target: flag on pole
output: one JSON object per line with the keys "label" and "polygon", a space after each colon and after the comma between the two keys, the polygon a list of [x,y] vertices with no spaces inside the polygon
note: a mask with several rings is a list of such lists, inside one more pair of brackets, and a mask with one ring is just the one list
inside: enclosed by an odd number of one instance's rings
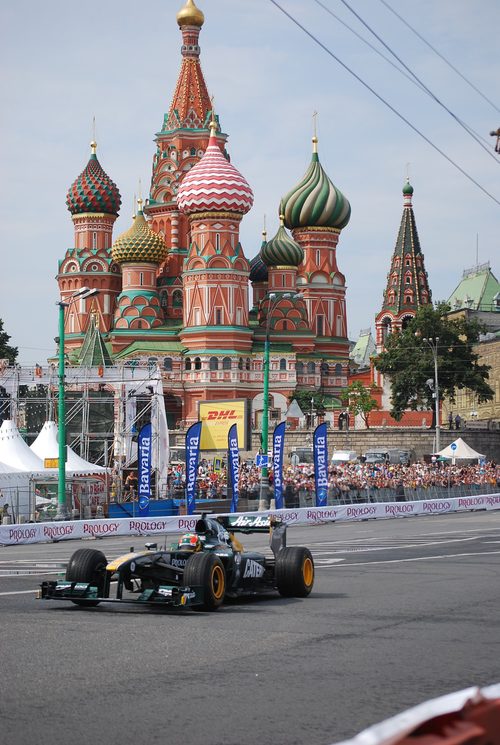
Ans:
{"label": "flag on pole", "polygon": [[316,507],[327,506],[328,484],[328,460],[327,437],[327,432],[326,423],[322,423],[316,427],[313,437],[313,449],[316,497]]}
{"label": "flag on pole", "polygon": [[274,491],[275,505],[276,509],[281,509],[284,507],[283,500],[283,465],[284,443],[286,423],[282,422],[275,427],[273,437],[273,461]]}

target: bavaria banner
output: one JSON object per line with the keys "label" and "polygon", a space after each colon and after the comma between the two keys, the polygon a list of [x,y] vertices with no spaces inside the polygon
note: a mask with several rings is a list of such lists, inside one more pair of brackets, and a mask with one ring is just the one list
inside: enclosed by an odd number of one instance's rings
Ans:
{"label": "bavaria banner", "polygon": [[328,461],[327,438],[327,430],[326,423],[322,423],[316,427],[313,437],[313,449],[316,497],[316,507],[323,507],[327,506],[328,483]]}
{"label": "bavaria banner", "polygon": [[230,427],[228,435],[228,482],[231,486],[232,497],[231,502],[231,512],[237,512],[238,508],[239,490],[239,456],[238,439],[237,424],[235,423]]}
{"label": "bavaria banner", "polygon": [[190,426],[186,433],[185,441],[186,457],[186,511],[188,515],[193,514],[195,507],[197,478],[202,422],[197,422]]}
{"label": "bavaria banner", "polygon": [[286,422],[282,422],[275,427],[273,437],[273,460],[272,460],[274,480],[274,491],[275,505],[276,509],[283,509],[283,465],[284,443]]}
{"label": "bavaria banner", "polygon": [[138,493],[139,515],[144,516],[149,515],[149,506],[151,494],[151,473],[152,451],[152,426],[149,422],[141,428],[138,437]]}

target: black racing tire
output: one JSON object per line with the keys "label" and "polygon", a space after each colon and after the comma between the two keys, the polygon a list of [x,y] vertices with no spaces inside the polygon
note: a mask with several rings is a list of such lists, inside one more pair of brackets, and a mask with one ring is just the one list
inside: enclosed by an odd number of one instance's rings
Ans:
{"label": "black racing tire", "polygon": [[224,600],[226,589],[226,575],[225,570],[220,558],[210,553],[194,553],[187,561],[184,571],[184,577],[183,582],[185,586],[202,586],[204,591],[204,599],[202,604],[194,607],[195,610],[206,611],[213,611],[217,610]]}
{"label": "black racing tire", "polygon": [[[104,554],[100,551],[93,549],[85,549],[79,549],[73,553],[68,563],[65,577],[67,581],[93,584],[97,586],[99,595],[103,595],[105,580],[105,571],[107,564],[107,560]],[[77,605],[84,606],[97,606],[100,601],[74,599],[72,602]]]}
{"label": "black racing tire", "polygon": [[276,585],[280,594],[285,597],[307,597],[312,590],[314,582],[314,563],[312,555],[308,548],[300,547],[287,547],[279,551],[276,558],[275,573]]}

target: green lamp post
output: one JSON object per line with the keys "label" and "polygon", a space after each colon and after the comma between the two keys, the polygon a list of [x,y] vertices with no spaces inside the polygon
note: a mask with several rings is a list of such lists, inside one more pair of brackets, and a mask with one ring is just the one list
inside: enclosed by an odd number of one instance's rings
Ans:
{"label": "green lamp post", "polygon": [[56,520],[64,520],[68,517],[66,501],[66,456],[67,452],[66,439],[65,408],[65,310],[77,299],[84,299],[99,294],[99,290],[83,287],[67,300],[58,302],[59,310],[59,345],[58,368],[58,492]]}

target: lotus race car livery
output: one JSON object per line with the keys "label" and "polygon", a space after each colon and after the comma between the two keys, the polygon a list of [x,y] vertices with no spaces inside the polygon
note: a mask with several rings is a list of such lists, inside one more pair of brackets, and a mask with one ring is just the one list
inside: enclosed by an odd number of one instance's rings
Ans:
{"label": "lotus race car livery", "polygon": [[[314,583],[314,563],[311,553],[306,547],[286,547],[286,524],[260,516],[223,516],[216,519],[202,515],[196,524],[195,532],[183,535],[170,549],[157,550],[157,544],[146,544],[146,550],[139,552],[131,551],[109,562],[100,550],[86,548],[78,549],[71,557],[67,565],[65,581],[47,581],[42,584],[37,596],[43,599],[68,600],[80,606],[95,606],[102,602],[125,602],[182,608],[191,607],[197,610],[215,611],[226,599],[275,592],[286,597],[305,597],[309,595]],[[245,550],[234,534],[236,531],[244,533],[269,532],[272,556]],[[116,588],[112,597],[112,584]]]}

